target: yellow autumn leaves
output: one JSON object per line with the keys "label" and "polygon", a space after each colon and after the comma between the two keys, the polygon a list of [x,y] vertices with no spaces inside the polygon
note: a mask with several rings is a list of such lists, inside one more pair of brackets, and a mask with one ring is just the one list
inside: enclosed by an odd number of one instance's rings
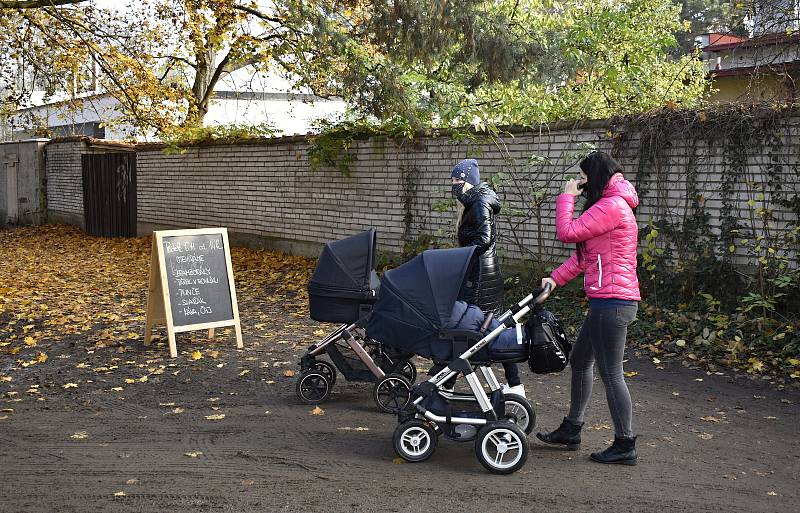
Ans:
{"label": "yellow autumn leaves", "polygon": [[[3,280],[0,288],[0,352],[18,356],[16,363],[23,367],[45,363],[49,345],[69,337],[79,338],[81,344],[89,348],[112,346],[122,353],[132,343],[138,344],[142,337],[151,241],[149,237],[108,239],[88,236],[75,227],[64,225],[48,225],[39,227],[24,227],[0,232],[0,259],[4,264]],[[304,318],[307,314],[307,296],[305,287],[313,268],[313,260],[275,252],[232,247],[232,260],[240,304],[281,304]],[[213,350],[194,350],[190,359],[218,358],[220,352]]]}

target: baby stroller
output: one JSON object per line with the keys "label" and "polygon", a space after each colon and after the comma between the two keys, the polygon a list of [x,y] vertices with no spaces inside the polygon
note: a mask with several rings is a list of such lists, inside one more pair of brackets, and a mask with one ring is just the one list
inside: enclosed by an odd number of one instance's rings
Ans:
{"label": "baby stroller", "polygon": [[[527,361],[531,348],[528,341],[513,350],[506,349],[501,355],[492,351],[491,343],[509,328],[516,329],[521,320],[543,296],[531,294],[492,323],[489,317],[480,331],[444,330],[468,271],[474,248],[463,248],[426,251],[405,264],[385,273],[378,299],[373,308],[367,328],[368,336],[382,341],[384,345],[436,360],[447,358],[449,362],[429,380],[413,387],[409,406],[399,413],[399,424],[393,435],[394,449],[399,456],[409,462],[423,461],[433,455],[439,435],[457,441],[474,441],[477,458],[490,472],[504,474],[511,473],[524,466],[528,453],[528,436],[535,424],[535,414],[532,406],[524,397],[502,392],[501,387],[491,368],[491,364],[501,361]],[[471,393],[458,394],[445,389],[444,384],[458,375],[464,375]],[[489,389],[488,396],[476,371],[480,371]],[[482,332],[490,325],[496,326],[487,333]]]}
{"label": "baby stroller", "polygon": [[[339,371],[349,381],[374,383],[373,398],[380,409],[385,412],[395,413],[407,403],[411,386],[416,378],[416,368],[409,360],[410,355],[384,347],[378,342],[366,336],[364,332],[380,283],[374,269],[376,242],[376,229],[371,229],[341,240],[327,243],[324,247],[308,286],[310,317],[316,321],[342,324],[322,340],[310,346],[299,362],[301,372],[296,383],[296,395],[307,404],[319,404],[329,399]],[[325,353],[331,361],[319,359]]]}

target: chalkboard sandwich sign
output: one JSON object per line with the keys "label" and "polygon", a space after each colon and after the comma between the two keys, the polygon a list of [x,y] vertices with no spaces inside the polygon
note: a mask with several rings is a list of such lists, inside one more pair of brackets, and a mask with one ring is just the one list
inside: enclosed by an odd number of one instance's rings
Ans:
{"label": "chalkboard sandwich sign", "polygon": [[147,311],[144,343],[149,346],[153,327],[157,324],[166,324],[171,357],[177,357],[175,333],[208,329],[210,338],[214,337],[214,327],[235,326],[237,348],[243,348],[238,309],[227,232],[227,228],[203,228],[199,229],[160,231],[153,232]]}

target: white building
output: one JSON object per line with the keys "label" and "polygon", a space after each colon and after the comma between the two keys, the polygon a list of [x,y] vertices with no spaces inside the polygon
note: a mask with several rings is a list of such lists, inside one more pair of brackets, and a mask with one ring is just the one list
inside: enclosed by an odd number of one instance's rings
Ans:
{"label": "white building", "polygon": [[[304,134],[311,130],[314,121],[321,118],[331,118],[345,111],[346,103],[339,99],[323,99],[307,93],[293,90],[289,82],[276,74],[254,73],[252,67],[245,67],[222,76],[216,87],[204,122],[206,126],[235,124],[240,125],[268,124],[283,135]],[[46,98],[41,84],[19,84],[33,89],[29,107],[21,108],[4,121],[5,125],[0,131],[0,140],[20,140],[43,134],[43,128],[53,136],[86,135],[97,138],[124,140],[152,140],[153,136],[136,129],[124,116],[116,99],[98,87],[96,81],[91,81],[91,85],[80,90],[75,86],[70,94],[62,93]],[[26,79],[23,73],[19,80]]]}

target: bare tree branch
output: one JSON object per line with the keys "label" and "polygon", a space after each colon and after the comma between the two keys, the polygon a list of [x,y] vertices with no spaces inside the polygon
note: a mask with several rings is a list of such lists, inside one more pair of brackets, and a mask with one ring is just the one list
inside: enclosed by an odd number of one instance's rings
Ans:
{"label": "bare tree branch", "polygon": [[24,0],[14,1],[0,0],[0,9],[27,9],[58,6],[65,5],[71,5],[85,2],[87,0]]}
{"label": "bare tree branch", "polygon": [[265,21],[269,21],[275,23],[281,24],[282,22],[280,19],[273,16],[270,16],[254,8],[239,4],[234,4],[233,8],[247,13],[257,17]]}

